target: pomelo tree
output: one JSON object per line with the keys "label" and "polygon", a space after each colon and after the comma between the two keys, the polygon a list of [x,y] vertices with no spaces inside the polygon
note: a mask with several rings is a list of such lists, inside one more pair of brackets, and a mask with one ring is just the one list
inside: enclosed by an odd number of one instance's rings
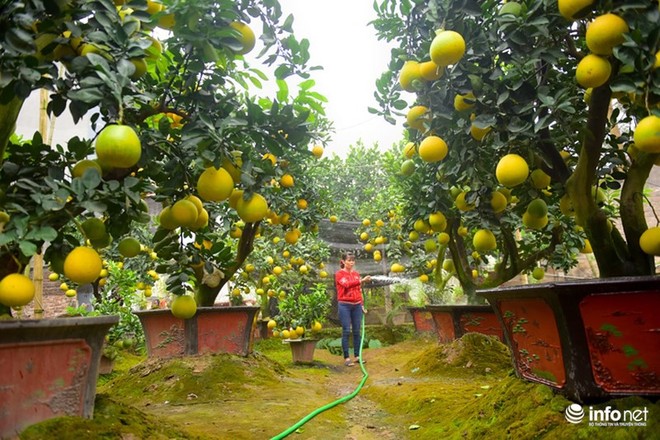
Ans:
{"label": "pomelo tree", "polygon": [[[402,171],[407,200],[406,209],[411,229],[415,221],[428,223],[423,233],[434,236],[442,232],[449,234],[448,246],[457,276],[466,292],[499,285],[523,272],[531,272],[540,265],[566,270],[575,264],[576,253],[593,251],[601,277],[655,274],[654,255],[659,255],[657,219],[648,227],[644,207],[649,205],[644,186],[655,163],[659,163],[660,85],[658,20],[660,15],[656,1],[617,1],[531,0],[517,2],[445,0],[432,3],[388,0],[374,4],[379,17],[372,23],[381,39],[396,43],[388,70],[376,83],[380,108],[371,110],[390,120],[405,117],[412,146],[406,150],[408,164]],[[434,214],[446,217],[446,227],[441,231],[428,224]]]}
{"label": "pomelo tree", "polygon": [[[283,17],[279,2],[233,1],[74,0],[46,2],[10,2],[0,7],[0,22],[5,30],[0,38],[0,173],[2,225],[0,236],[2,276],[23,273],[32,255],[42,253],[54,271],[61,272],[75,284],[98,278],[96,267],[104,248],[129,236],[133,222],[149,222],[148,198],[160,204],[157,228],[149,245],[158,257],[157,271],[168,274],[168,289],[177,295],[194,289],[198,305],[212,305],[220,289],[240,267],[253,248],[253,240],[267,216],[289,200],[279,194],[276,183],[293,163],[315,159],[309,148],[322,142],[327,123],[323,115],[324,97],[313,91],[314,82],[309,77],[307,40],[298,41],[292,34],[293,17]],[[32,90],[48,90],[47,114],[57,116],[68,111],[76,122],[90,115],[93,138],[71,138],[65,145],[52,145],[37,132],[30,140],[12,136],[22,105]],[[277,87],[273,97],[259,90],[268,78],[257,62],[273,69]],[[229,242],[231,227],[240,218],[245,225],[234,246]],[[85,248],[84,257],[67,259],[73,249]],[[99,219],[101,226],[84,228],[86,220]],[[9,298],[0,312],[19,304]],[[260,54],[250,54],[258,38]],[[297,183],[304,188],[302,176]]]}

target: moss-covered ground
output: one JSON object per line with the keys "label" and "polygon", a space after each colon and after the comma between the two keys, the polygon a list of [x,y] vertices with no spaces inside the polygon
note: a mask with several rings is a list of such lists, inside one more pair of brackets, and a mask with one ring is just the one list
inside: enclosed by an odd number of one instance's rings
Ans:
{"label": "moss-covered ground", "polygon": [[[469,334],[450,344],[439,345],[435,339],[413,336],[409,326],[393,329],[377,327],[367,329],[368,337],[381,340],[383,347],[363,350],[369,378],[357,397],[320,414],[287,438],[313,439],[554,439],[660,439],[660,404],[639,398],[616,399],[592,406],[599,410],[609,405],[618,409],[648,408],[649,415],[646,427],[590,427],[585,423],[574,425],[565,420],[564,411],[570,402],[546,386],[524,382],[514,376],[507,348],[494,339],[477,334]],[[362,374],[359,366],[345,367],[341,357],[317,348],[314,362],[310,365],[293,365],[288,347],[279,340],[269,339],[255,343],[254,353],[247,357],[223,355],[186,357],[165,361],[156,361],[126,354],[120,357],[112,374],[100,378],[93,420],[70,417],[54,419],[32,426],[22,433],[20,439],[269,439],[279,434],[312,411],[352,392],[360,381]],[[332,338],[340,336],[335,328],[321,336]]]}

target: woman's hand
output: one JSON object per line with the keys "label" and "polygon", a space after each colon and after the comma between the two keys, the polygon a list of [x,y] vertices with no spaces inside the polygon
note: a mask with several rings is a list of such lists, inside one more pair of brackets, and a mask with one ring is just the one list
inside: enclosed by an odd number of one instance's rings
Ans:
{"label": "woman's hand", "polygon": [[368,313],[367,309],[363,306],[362,307],[363,314],[367,314]]}
{"label": "woman's hand", "polygon": [[370,277],[372,276],[366,276],[361,279],[362,284],[363,283],[366,282],[370,282],[372,278]]}

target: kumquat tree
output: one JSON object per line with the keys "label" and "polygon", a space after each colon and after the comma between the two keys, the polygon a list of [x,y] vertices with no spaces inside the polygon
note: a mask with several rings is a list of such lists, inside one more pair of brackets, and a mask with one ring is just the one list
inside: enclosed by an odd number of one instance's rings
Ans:
{"label": "kumquat tree", "polygon": [[519,274],[535,271],[535,277],[542,277],[544,266],[566,271],[575,264],[577,252],[593,252],[601,277],[655,274],[654,256],[660,255],[660,230],[657,215],[649,204],[644,188],[652,168],[660,163],[660,75],[659,10],[657,1],[529,0],[517,2],[450,0],[431,2],[387,0],[377,3],[378,18],[372,23],[382,40],[396,43],[388,70],[376,83],[380,108],[371,110],[390,120],[405,117],[410,143],[404,150],[400,175],[407,196],[406,213],[411,227],[433,239],[441,235],[454,263],[455,274],[466,292],[497,286]]}
{"label": "kumquat tree", "polygon": [[[329,125],[323,114],[324,97],[313,91],[314,82],[309,76],[307,40],[298,41],[292,33],[293,17],[283,17],[278,1],[243,1],[61,0],[6,2],[0,8],[0,135],[1,249],[0,314],[30,301],[34,290],[24,273],[31,257],[42,253],[54,272],[61,273],[72,286],[96,282],[102,270],[104,250],[112,241],[120,244],[131,235],[132,223],[151,221],[146,199],[159,203],[158,226],[147,246],[158,272],[168,274],[167,289],[180,296],[193,291],[197,306],[211,306],[223,285],[241,268],[265,219],[290,203],[282,188],[289,169],[299,162],[316,160],[310,146],[323,143]],[[54,118],[68,111],[76,122],[87,116],[95,134],[88,139],[72,138],[64,145],[52,145],[37,132],[29,140],[13,135],[18,114],[30,93],[43,88],[48,94],[47,113]],[[133,255],[136,242],[128,241],[119,252]],[[270,98],[263,84],[272,80],[276,87]],[[242,221],[241,235],[229,235],[238,220]],[[305,192],[304,176],[294,181],[299,192]]]}

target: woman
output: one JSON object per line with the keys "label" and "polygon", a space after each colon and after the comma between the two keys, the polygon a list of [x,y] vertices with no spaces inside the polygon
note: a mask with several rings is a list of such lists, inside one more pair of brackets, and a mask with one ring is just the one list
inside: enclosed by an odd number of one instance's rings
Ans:
{"label": "woman", "polygon": [[[361,278],[359,273],[354,269],[355,263],[355,256],[352,252],[343,255],[340,263],[341,269],[335,273],[335,283],[337,294],[339,318],[342,326],[342,344],[345,366],[354,366],[359,360],[361,348],[361,328],[362,314],[368,312],[364,307],[361,286],[362,282],[368,282],[372,279],[369,275]],[[349,336],[351,332],[351,326],[353,335],[353,348],[355,359],[353,362],[349,356]]]}

